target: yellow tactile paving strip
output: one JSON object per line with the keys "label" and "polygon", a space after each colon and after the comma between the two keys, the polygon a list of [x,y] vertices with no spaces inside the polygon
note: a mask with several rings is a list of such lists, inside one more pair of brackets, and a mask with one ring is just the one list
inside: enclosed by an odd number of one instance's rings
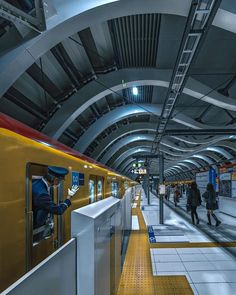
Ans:
{"label": "yellow tactile paving strip", "polygon": [[236,242],[199,242],[183,243],[180,242],[176,243],[155,243],[150,245],[150,248],[194,248],[211,247],[236,247]]}
{"label": "yellow tactile paving strip", "polygon": [[119,288],[117,294],[120,295],[154,295],[152,294],[161,295],[185,295],[194,294],[185,276],[169,276],[153,277],[152,270],[150,252],[150,245],[148,240],[146,227],[140,208],[140,195],[137,204],[137,208],[132,208],[132,215],[137,215],[138,217],[140,230],[136,230],[131,233],[128,247],[124,264]]}

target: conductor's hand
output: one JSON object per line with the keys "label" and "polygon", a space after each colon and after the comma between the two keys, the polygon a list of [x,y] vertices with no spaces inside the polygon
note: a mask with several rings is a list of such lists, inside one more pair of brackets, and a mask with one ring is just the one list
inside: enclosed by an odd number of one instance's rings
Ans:
{"label": "conductor's hand", "polygon": [[68,195],[69,197],[73,197],[77,192],[79,190],[79,186],[75,185],[74,184],[70,190],[68,187]]}

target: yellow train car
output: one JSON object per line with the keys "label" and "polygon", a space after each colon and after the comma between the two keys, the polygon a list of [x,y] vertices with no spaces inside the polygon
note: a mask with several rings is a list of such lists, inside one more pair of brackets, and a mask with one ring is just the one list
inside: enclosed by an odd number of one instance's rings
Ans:
{"label": "yellow train car", "polygon": [[[58,248],[70,239],[70,215],[71,211],[77,208],[113,195],[113,196],[122,198],[126,189],[132,185],[132,181],[124,176],[120,175],[104,166],[64,145],[50,138],[3,114],[0,114],[0,145],[1,149],[0,160],[1,173],[0,178],[0,219],[1,223],[0,232],[0,292],[2,291]],[[71,187],[74,175],[79,176],[79,191],[72,200],[72,204],[62,216],[54,216],[54,228],[51,234],[42,240],[35,242],[34,239],[33,218],[32,199],[32,180],[44,176],[47,171],[47,166],[58,166],[70,170],[63,183],[58,189],[54,189],[51,194],[55,203],[61,202],[67,195],[67,189]]]}

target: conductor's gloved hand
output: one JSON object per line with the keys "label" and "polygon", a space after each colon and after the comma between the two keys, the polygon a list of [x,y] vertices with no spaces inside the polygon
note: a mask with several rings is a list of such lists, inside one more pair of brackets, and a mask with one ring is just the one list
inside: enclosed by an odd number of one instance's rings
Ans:
{"label": "conductor's gloved hand", "polygon": [[74,184],[70,190],[68,187],[68,195],[71,197],[73,197],[79,189],[79,186],[75,185]]}

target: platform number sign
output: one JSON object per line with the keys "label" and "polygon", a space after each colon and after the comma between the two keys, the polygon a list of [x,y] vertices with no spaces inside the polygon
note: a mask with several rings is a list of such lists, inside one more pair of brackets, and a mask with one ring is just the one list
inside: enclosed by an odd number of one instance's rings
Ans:
{"label": "platform number sign", "polygon": [[148,230],[149,242],[152,243],[156,243],[156,240],[153,228],[152,226],[148,226]]}
{"label": "platform number sign", "polygon": [[79,186],[79,173],[74,171],[72,171],[72,186],[76,186],[74,185]]}

